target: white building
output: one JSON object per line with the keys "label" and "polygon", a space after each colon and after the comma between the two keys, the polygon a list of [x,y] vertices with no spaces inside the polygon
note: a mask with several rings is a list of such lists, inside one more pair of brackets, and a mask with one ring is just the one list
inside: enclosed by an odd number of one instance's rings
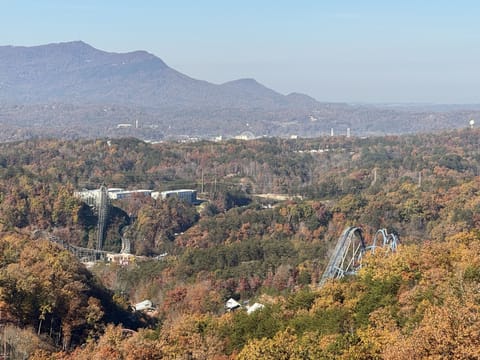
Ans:
{"label": "white building", "polygon": [[[194,204],[197,203],[197,191],[190,189],[184,189],[172,190],[160,192],[147,189],[131,190],[126,190],[122,188],[108,188],[106,191],[109,200],[118,200],[141,196],[151,197],[156,200],[160,198],[164,200],[171,197],[176,197],[190,204]],[[85,190],[76,192],[73,194],[90,205],[95,205],[99,202],[103,189],[95,189],[93,190]]]}
{"label": "white building", "polygon": [[120,189],[120,191],[116,191],[110,192],[109,190],[109,198],[114,200],[125,199],[137,196],[146,196],[151,197],[153,191],[151,190],[144,190],[146,189],[140,190],[126,190]]}
{"label": "white building", "polygon": [[247,314],[250,314],[256,311],[264,308],[265,306],[263,304],[259,303],[255,303],[251,306],[247,306]]}
{"label": "white building", "polygon": [[152,302],[149,300],[145,300],[141,302],[134,305],[133,307],[135,311],[147,311],[156,309],[153,306]]}
{"label": "white building", "polygon": [[118,264],[122,266],[127,266],[134,262],[135,260],[135,256],[131,254],[125,254],[119,253],[121,254],[112,253],[108,253],[106,256],[107,261],[109,262]]}
{"label": "white building", "polygon": [[226,302],[225,307],[228,311],[232,311],[236,309],[241,307],[241,304],[236,301],[235,299],[231,298]]}
{"label": "white building", "polygon": [[179,190],[174,190],[164,191],[160,193],[161,199],[165,200],[166,199],[170,197],[177,197],[182,200],[186,201],[188,203],[193,204],[197,202],[197,192],[196,190],[188,189],[177,189]]}

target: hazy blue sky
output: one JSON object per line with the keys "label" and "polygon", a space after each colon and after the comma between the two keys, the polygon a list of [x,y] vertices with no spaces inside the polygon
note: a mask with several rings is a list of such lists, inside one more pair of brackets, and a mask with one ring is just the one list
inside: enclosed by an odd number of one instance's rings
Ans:
{"label": "hazy blue sky", "polygon": [[254,78],[265,85],[282,93],[297,92],[306,93],[321,101],[382,102],[480,103],[480,1],[450,0],[343,0],[170,0],[133,1],[113,0],[0,0],[0,45],[34,45],[75,40],[82,40],[100,49],[121,52],[143,49],[155,54],[172,67],[192,77],[218,83],[245,77]]}

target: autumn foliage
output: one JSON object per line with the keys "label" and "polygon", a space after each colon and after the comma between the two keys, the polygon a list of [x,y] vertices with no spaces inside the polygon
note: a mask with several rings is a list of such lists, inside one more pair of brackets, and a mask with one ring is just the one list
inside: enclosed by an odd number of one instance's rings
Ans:
{"label": "autumn foliage", "polygon": [[[80,141],[35,140],[0,146],[0,288],[2,323],[6,324],[5,337],[9,353],[36,359],[178,359],[473,359],[479,357],[480,216],[480,133],[475,130],[438,134],[380,138],[260,139],[253,141],[147,144],[135,139]],[[73,244],[90,247],[94,244],[97,214],[73,195],[76,189],[97,187],[104,182],[113,187],[165,189],[190,187],[201,191],[202,204],[196,206],[173,199],[167,201],[139,198],[114,202],[107,226],[106,248],[119,251],[122,237],[130,238],[134,254],[143,255],[128,265],[98,263],[88,270],[71,254],[45,239],[51,233]],[[396,253],[381,251],[365,255],[359,274],[318,285],[330,253],[345,226],[362,226],[368,243],[380,227],[398,235],[402,242]],[[155,304],[155,311],[147,314],[132,311],[130,306],[147,298]],[[235,298],[243,307],[228,313],[224,306],[227,299]],[[245,309],[257,301],[265,306],[249,315]]]}

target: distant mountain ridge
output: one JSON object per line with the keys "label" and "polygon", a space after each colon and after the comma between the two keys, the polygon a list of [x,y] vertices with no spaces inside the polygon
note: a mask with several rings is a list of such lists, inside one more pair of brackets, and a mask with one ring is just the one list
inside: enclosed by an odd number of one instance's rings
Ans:
{"label": "distant mountain ridge", "polygon": [[[239,79],[217,85],[203,80],[194,79],[171,68],[158,57],[145,51],[114,53],[99,50],[81,41],[27,47],[21,46],[0,46],[0,141],[20,140],[40,136],[68,138],[133,136],[149,140],[194,138],[231,137],[246,132],[259,136],[314,136],[334,134],[345,134],[350,127],[352,135],[376,135],[434,131],[468,126],[468,120],[480,118],[479,106],[455,107],[370,106],[320,102],[304,94],[294,93],[283,95],[251,79]],[[131,125],[118,127],[119,123]]]}
{"label": "distant mountain ridge", "polygon": [[138,51],[120,54],[101,51],[81,41],[27,47],[0,46],[0,101],[9,102],[21,102],[25,104],[60,102],[73,103],[94,103],[126,104],[145,107],[184,106],[192,107],[199,106],[204,107],[214,106],[220,108],[232,107],[241,108],[246,106],[261,107],[268,109],[295,107],[304,108],[307,104],[312,107],[316,102],[312,99],[308,101],[285,96],[265,87],[252,79],[241,79],[218,85],[191,78],[169,67],[159,58],[145,51]]}

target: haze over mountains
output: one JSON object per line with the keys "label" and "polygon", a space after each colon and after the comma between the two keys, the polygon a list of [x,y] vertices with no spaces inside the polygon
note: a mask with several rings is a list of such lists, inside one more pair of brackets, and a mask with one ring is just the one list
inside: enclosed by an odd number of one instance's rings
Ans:
{"label": "haze over mountains", "polygon": [[123,54],[109,53],[98,50],[81,41],[32,47],[0,47],[0,61],[4,64],[1,69],[2,92],[0,94],[2,101],[20,101],[26,104],[53,102],[65,102],[79,104],[117,103],[132,106],[154,107],[171,106],[216,106],[221,108],[230,107],[261,107],[269,109],[283,107],[301,107],[314,105],[315,101],[305,96],[283,96],[259,84],[254,79],[242,79],[219,85],[193,79],[170,68],[159,58],[144,51],[139,51]]}
{"label": "haze over mountains", "polygon": [[[0,46],[0,123],[4,130],[1,140],[13,140],[37,136],[88,137],[130,135],[158,140],[167,137],[192,136],[198,137],[231,136],[247,131],[259,136],[287,136],[291,135],[312,136],[329,133],[332,127],[336,133],[344,133],[348,127],[357,135],[426,131],[467,126],[469,118],[479,117],[479,107],[446,107],[440,108],[357,106],[343,104],[321,103],[306,95],[294,93],[285,96],[265,87],[253,79],[240,79],[218,85],[191,78],[169,67],[159,58],[145,51],[137,51],[123,54],[104,52],[80,41],[29,47]],[[139,128],[118,128],[118,124],[128,123],[133,125],[137,120]]]}

